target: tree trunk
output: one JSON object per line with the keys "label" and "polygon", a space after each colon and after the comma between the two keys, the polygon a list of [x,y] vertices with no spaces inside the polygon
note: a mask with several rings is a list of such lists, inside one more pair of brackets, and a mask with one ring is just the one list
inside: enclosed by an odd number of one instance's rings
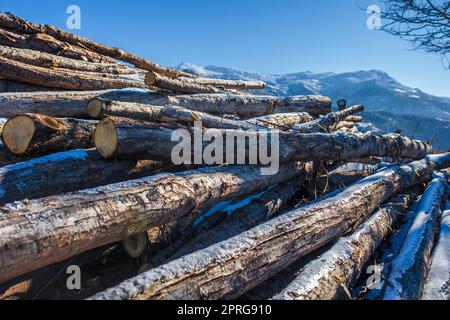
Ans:
{"label": "tree trunk", "polygon": [[439,217],[441,213],[441,208],[445,200],[447,185],[447,181],[443,174],[437,174],[434,180],[430,183],[418,205],[416,212],[416,217],[412,225],[399,254],[392,264],[383,300],[417,300],[421,298],[423,288],[427,273],[434,241],[436,228]]}
{"label": "tree trunk", "polygon": [[139,68],[146,70],[155,71],[170,77],[177,77],[181,76],[191,78],[195,77],[193,75],[173,69],[167,68],[122,50],[101,44],[74,34],[70,33],[49,25],[34,24],[17,17],[10,14],[0,14],[0,25],[4,27],[28,34],[37,34],[41,33],[49,35],[63,42],[89,49],[102,55],[106,56],[132,64]]}
{"label": "tree trunk", "polygon": [[46,154],[73,149],[87,149],[93,147],[93,134],[95,129],[96,121],[74,119],[60,119],[34,114],[26,114],[17,116],[7,121],[4,127],[2,135],[2,140],[6,146],[13,154],[20,155],[33,155]]}
{"label": "tree trunk", "polygon": [[187,82],[196,84],[201,85],[206,85],[215,87],[219,87],[224,89],[237,90],[263,89],[267,86],[263,81],[253,81],[231,80],[225,80],[221,79],[209,78],[198,77],[196,78],[178,79],[180,80],[184,80]]}
{"label": "tree trunk", "polygon": [[176,93],[194,94],[201,93],[220,93],[224,91],[209,85],[198,84],[187,80],[170,78],[150,71],[147,74],[145,78],[145,84],[150,87],[156,87],[170,91]]}
{"label": "tree trunk", "polygon": [[65,259],[91,249],[122,240],[145,231],[150,228],[178,220],[182,217],[191,214],[196,214],[220,201],[252,193],[293,177],[302,172],[304,165],[294,163],[282,166],[277,175],[267,176],[261,175],[260,167],[233,166],[227,167],[221,166],[188,171],[176,174],[163,174],[68,194],[29,201],[27,204],[17,203],[8,204],[0,209],[0,283],[15,277]]}
{"label": "tree trunk", "polygon": [[331,128],[333,132],[335,132],[344,129],[351,129],[355,128],[356,124],[356,123],[348,121],[342,121],[338,123]]}
{"label": "tree trunk", "polygon": [[54,69],[56,68],[100,73],[113,74],[132,74],[143,73],[143,71],[120,64],[95,63],[72,59],[39,51],[2,46],[0,46],[0,54],[4,57],[11,60],[41,67]]}
{"label": "tree trunk", "polygon": [[57,70],[34,66],[0,57],[0,76],[12,80],[39,86],[54,88],[73,90],[89,90],[112,89],[116,89],[132,87],[141,88],[147,88],[139,79],[134,79],[111,75],[104,76],[103,74],[87,74],[70,70]]}
{"label": "tree trunk", "polygon": [[360,112],[364,111],[364,106],[358,105],[345,110],[334,113],[327,114],[327,115],[320,118],[311,122],[295,125],[292,130],[299,133],[309,133],[326,132],[330,132],[330,128],[331,128],[340,122],[345,120],[345,118],[354,114]]}
{"label": "tree trunk", "polygon": [[[20,34],[0,28],[0,45],[20,48],[25,49],[30,49],[49,53],[73,59],[98,63],[116,63],[113,59],[96,53],[81,47],[71,45],[65,42],[60,41],[48,35],[40,33],[32,34],[30,35]],[[0,21],[3,16],[0,12]]]}
{"label": "tree trunk", "polygon": [[275,114],[243,121],[228,119],[175,106],[155,106],[147,104],[140,104],[129,102],[114,101],[98,98],[90,101],[88,105],[87,112],[91,118],[97,119],[101,119],[107,116],[123,117],[136,120],[146,121],[167,122],[165,123],[178,122],[188,124],[192,124],[196,121],[202,121],[202,125],[209,128],[226,129],[240,129],[247,130],[252,129],[259,130],[269,128],[284,130],[288,130],[295,124],[307,121],[313,117],[306,113],[297,113]]}
{"label": "tree trunk", "polygon": [[[218,162],[231,164],[234,159],[230,160],[227,150],[236,150],[237,145],[233,139],[227,139],[227,135],[238,136],[244,140],[261,142],[255,144],[245,143],[247,161],[250,154],[259,154],[264,153],[261,141],[268,136],[270,148],[278,142],[279,148],[279,162],[296,161],[306,161],[362,158],[372,156],[390,156],[417,159],[422,158],[431,152],[431,147],[425,143],[397,135],[376,136],[371,134],[296,134],[280,132],[278,141],[270,142],[277,139],[272,131],[231,131],[215,129],[215,133],[222,138],[223,142],[216,142],[222,149],[224,159],[218,159]],[[108,117],[102,120],[97,126],[94,137],[94,144],[104,158],[125,158],[134,157],[145,159],[172,161],[172,153],[174,149],[181,142],[173,140],[174,128],[164,125],[136,121],[131,119]],[[186,130],[185,134],[189,136],[191,144],[196,143],[195,134]],[[203,150],[212,143],[206,141],[201,141]],[[192,147],[188,150],[193,154],[196,148]],[[190,156],[191,163],[194,158]]]}
{"label": "tree trunk", "polygon": [[306,112],[314,116],[324,114],[331,112],[332,103],[330,98],[322,96],[300,96],[286,97],[264,96],[228,94],[199,94],[195,95],[190,95],[168,96],[153,102],[153,104],[162,105],[170,104],[180,106],[189,109],[202,112],[214,114],[233,114],[245,119],[278,113],[302,112]]}
{"label": "tree trunk", "polygon": [[228,94],[217,94],[171,96],[154,92],[149,90],[133,89],[119,89],[121,90],[79,91],[43,92],[25,93],[6,93],[0,94],[0,102],[2,106],[0,110],[0,116],[9,117],[22,113],[39,113],[51,116],[66,117],[88,117],[86,110],[90,100],[97,98],[162,106],[173,105],[196,111],[220,115],[226,113],[239,115],[246,119],[268,115],[276,113],[305,112],[315,115],[328,112],[331,108],[331,101],[328,97],[310,96],[302,96],[285,98],[269,96],[259,96]]}
{"label": "tree trunk", "polygon": [[358,116],[351,115],[353,116],[349,116],[345,118],[345,121],[359,123],[357,122],[361,122],[365,119],[362,118],[364,117]]}
{"label": "tree trunk", "polygon": [[442,219],[440,227],[439,236],[436,247],[435,247],[429,273],[425,285],[422,300],[450,300],[449,281],[450,251],[450,201],[447,201],[446,208],[442,215]]}
{"label": "tree trunk", "polygon": [[167,165],[161,162],[147,161],[104,161],[94,149],[89,150],[77,150],[58,153],[9,166],[0,170],[0,204],[26,199],[34,199],[104,185],[141,177],[151,174],[163,168],[167,168]]}
{"label": "tree trunk", "polygon": [[411,197],[407,196],[399,196],[391,202],[379,209],[351,235],[340,239],[332,248],[328,250],[317,259],[312,261],[302,268],[301,273],[285,288],[280,293],[273,297],[274,300],[332,300],[338,298],[342,295],[343,288],[350,288],[358,279],[361,274],[366,263],[372,256],[377,248],[386,237],[390,234],[394,224],[400,215],[405,213],[411,201]]}
{"label": "tree trunk", "polygon": [[300,258],[344,235],[347,231],[395,194],[428,179],[439,164],[450,165],[450,154],[436,156],[401,167],[389,168],[355,184],[335,196],[296,209],[232,238],[143,273],[115,287],[95,295],[92,299],[137,299],[232,299],[240,296],[276,274]]}

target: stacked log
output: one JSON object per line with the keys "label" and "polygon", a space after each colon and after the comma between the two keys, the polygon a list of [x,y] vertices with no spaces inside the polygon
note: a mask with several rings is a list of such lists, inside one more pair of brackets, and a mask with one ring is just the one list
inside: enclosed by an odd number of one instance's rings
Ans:
{"label": "stacked log", "polygon": [[[124,283],[92,271],[93,280],[101,278],[106,282],[84,292],[97,293],[93,299],[223,299],[238,298],[305,257],[336,242],[320,259],[311,262],[274,298],[289,299],[336,299],[342,289],[355,285],[366,263],[376,255],[377,249],[402,219],[396,219],[408,210],[414,192],[433,180],[421,199],[414,230],[422,228],[420,244],[413,241],[396,257],[401,261],[413,251],[417,271],[403,273],[402,263],[394,263],[390,280],[396,287],[405,286],[405,278],[417,280],[413,291],[417,293],[425,286],[423,298],[432,297],[444,282],[441,260],[445,258],[445,218],[441,224],[442,232],[428,276],[427,270],[435,238],[433,231],[440,221],[437,209],[448,183],[439,171],[450,167],[450,154],[434,154],[430,144],[397,134],[358,133],[357,124],[364,120],[358,113],[365,109],[361,104],[332,113],[332,100],[324,95],[277,97],[246,91],[264,89],[264,82],[200,77],[163,66],[126,51],[108,46],[50,26],[31,23],[11,14],[0,13],[0,287],[11,295],[25,281],[44,285],[37,292],[53,298],[52,288],[62,276],[60,268],[78,259],[95,256],[106,246],[108,255],[120,246],[123,253],[120,259],[111,253],[109,268],[118,268]],[[422,297],[402,288],[406,298]],[[423,216],[429,205],[436,209],[428,216]],[[139,275],[131,272],[144,262]]]}

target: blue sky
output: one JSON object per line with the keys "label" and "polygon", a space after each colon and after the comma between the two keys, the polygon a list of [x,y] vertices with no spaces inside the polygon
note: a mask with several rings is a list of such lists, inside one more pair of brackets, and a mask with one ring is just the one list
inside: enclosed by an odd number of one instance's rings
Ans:
{"label": "blue sky", "polygon": [[65,29],[67,16],[66,9],[71,4],[80,5],[82,16],[82,29],[75,32],[89,38],[122,48],[152,59],[161,64],[172,66],[185,62],[201,65],[218,65],[265,73],[290,73],[302,71],[323,72],[341,72],[376,69],[383,70],[404,84],[433,94],[450,97],[450,71],[444,70],[439,57],[411,50],[408,43],[379,31],[370,31],[366,26],[367,14],[356,5],[364,7],[370,4],[378,4],[377,0],[214,0],[77,0],[0,0],[0,10],[12,12],[34,22],[49,23]]}

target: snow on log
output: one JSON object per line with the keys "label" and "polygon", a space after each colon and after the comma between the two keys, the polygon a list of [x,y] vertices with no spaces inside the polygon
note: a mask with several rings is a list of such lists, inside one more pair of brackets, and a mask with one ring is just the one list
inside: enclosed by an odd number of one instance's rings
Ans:
{"label": "snow on log", "polygon": [[[296,134],[283,132],[248,130],[250,131],[238,130],[233,131],[220,129],[214,129],[215,139],[214,144],[225,159],[219,159],[219,163],[232,163],[228,157],[227,150],[234,150],[237,146],[234,139],[229,139],[232,135],[244,141],[243,145],[246,149],[246,155],[253,154],[260,154],[264,147],[264,139],[269,148],[279,148],[279,162],[326,160],[361,158],[372,156],[387,156],[417,159],[422,158],[431,152],[431,147],[425,143],[394,134],[379,136],[370,133],[364,134],[348,134],[344,133],[332,134]],[[133,158],[172,161],[174,149],[180,145],[180,140],[174,141],[173,136],[177,136],[173,126],[139,121],[124,118],[106,117],[97,125],[94,136],[94,143],[101,155],[106,158]],[[196,141],[196,136],[203,133],[203,128],[196,128],[193,133],[187,130],[183,131],[186,136],[184,141],[190,141],[187,145],[198,143],[202,148],[202,152],[210,147],[211,142],[205,141]],[[191,147],[189,153],[194,152],[197,148]],[[257,143],[246,143],[253,140]]]}
{"label": "snow on log", "polygon": [[70,44],[73,46],[86,48],[103,56],[108,57],[119,60],[132,64],[139,68],[146,70],[151,70],[170,77],[177,77],[181,76],[191,78],[195,77],[193,75],[173,69],[164,67],[155,63],[120,49],[108,46],[68,32],[49,25],[44,25],[31,23],[11,14],[0,13],[0,25],[6,28],[18,31],[19,32],[32,35],[39,35],[46,34],[64,43]]}
{"label": "snow on log", "polygon": [[400,214],[405,213],[411,201],[410,197],[406,195],[397,197],[387,204],[375,211],[373,215],[354,232],[349,236],[340,239],[332,248],[328,250],[317,259],[309,263],[304,267],[302,272],[284,289],[280,293],[273,297],[274,300],[332,300],[338,298],[342,292],[342,288],[350,288],[358,278],[362,272],[365,265],[382,241],[386,237],[390,234],[393,226]]}
{"label": "snow on log", "polygon": [[171,245],[153,256],[151,260],[151,266],[158,266],[169,260],[174,260],[193,252],[198,251],[237,235],[250,229],[278,214],[289,202],[295,198],[296,193],[302,186],[306,179],[306,173],[287,181],[273,186],[260,193],[251,196],[247,196],[239,201],[228,200],[224,202],[219,203],[213,207],[194,223],[193,227],[181,233]]}
{"label": "snow on log", "polygon": [[2,140],[5,145],[13,154],[20,155],[29,155],[46,154],[73,149],[87,149],[93,147],[93,135],[97,121],[73,119],[61,119],[35,114],[24,114],[9,119],[4,126],[2,136]]}
{"label": "snow on log", "polygon": [[62,89],[73,90],[89,90],[112,89],[118,89],[131,87],[142,88],[146,88],[143,82],[138,79],[127,78],[119,75],[96,73],[91,74],[72,70],[52,69],[31,65],[5,58],[1,55],[0,60],[0,76],[7,79],[39,86]]}
{"label": "snow on log", "polygon": [[430,157],[401,167],[395,166],[384,170],[353,185],[335,196],[295,209],[230,239],[170,262],[157,268],[150,270],[96,295],[92,299],[120,300],[131,299],[232,299],[240,296],[263,282],[303,256],[329,243],[333,240],[344,235],[348,230],[395,194],[429,179],[433,171],[450,164],[450,154]]}
{"label": "snow on log", "polygon": [[447,188],[446,176],[442,173],[438,173],[425,191],[417,207],[415,219],[409,231],[401,250],[399,254],[392,264],[383,299],[386,300],[417,300],[421,298],[423,288],[427,273],[434,241],[437,224],[441,212],[441,208],[445,199]]}
{"label": "snow on log", "polygon": [[450,201],[448,201],[444,212],[443,213],[436,247],[435,247],[427,280],[425,284],[422,300],[450,300]]}
{"label": "snow on log", "polygon": [[306,123],[295,125],[292,130],[299,133],[310,133],[325,132],[329,132],[332,127],[338,124],[342,121],[344,121],[346,117],[353,115],[356,113],[364,111],[364,106],[360,105],[357,105],[339,112],[333,113],[328,114],[316,120]]}
{"label": "snow on log", "polygon": [[138,178],[149,175],[167,166],[163,163],[151,161],[107,161],[101,158],[94,149],[88,150],[76,150],[58,153],[7,166],[0,169],[0,204],[26,199],[34,199],[108,184]]}
{"label": "snow on log", "polygon": [[30,201],[26,204],[19,202],[8,204],[0,208],[0,283],[20,275],[66,259],[83,252],[106,244],[124,240],[131,236],[144,232],[150,228],[168,223],[190,214],[195,214],[220,201],[263,190],[271,185],[287,180],[301,173],[305,165],[298,163],[291,163],[281,166],[277,175],[261,175],[261,168],[257,166],[252,167],[246,166],[212,167],[172,174],[168,173],[72,193]]}
{"label": "snow on log", "polygon": [[[67,43],[58,40],[51,36],[42,33],[30,34],[21,34],[9,31],[3,28],[0,28],[0,45],[20,48],[25,49],[30,49],[49,53],[69,58],[79,60],[100,63],[116,63],[113,59],[101,55],[81,47],[71,45]],[[0,25],[4,14],[0,13]]]}
{"label": "snow on log", "polygon": [[259,126],[274,129],[278,129],[283,131],[287,131],[291,129],[294,125],[307,122],[314,120],[311,115],[305,112],[293,112],[291,113],[278,113],[246,120],[246,122]]}

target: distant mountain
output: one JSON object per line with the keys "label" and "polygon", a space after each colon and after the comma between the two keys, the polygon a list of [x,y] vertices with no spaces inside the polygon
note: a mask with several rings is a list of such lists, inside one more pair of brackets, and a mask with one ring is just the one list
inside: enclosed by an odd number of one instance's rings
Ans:
{"label": "distant mountain", "polygon": [[418,89],[410,88],[401,84],[384,72],[376,70],[352,72],[339,74],[333,73],[325,73],[317,74],[309,72],[303,72],[281,75],[272,75],[248,72],[229,68],[213,66],[201,67],[184,63],[177,68],[184,71],[202,76],[225,79],[246,80],[255,80],[267,82],[267,88],[256,92],[267,94],[283,96],[290,95],[305,95],[318,94],[330,96],[335,101],[342,98],[346,99],[349,105],[364,104],[366,108],[365,116],[366,122],[361,129],[375,131],[383,133],[402,130],[402,134],[411,136],[415,138],[433,142],[436,148],[448,150],[450,146],[450,98],[433,96]]}

